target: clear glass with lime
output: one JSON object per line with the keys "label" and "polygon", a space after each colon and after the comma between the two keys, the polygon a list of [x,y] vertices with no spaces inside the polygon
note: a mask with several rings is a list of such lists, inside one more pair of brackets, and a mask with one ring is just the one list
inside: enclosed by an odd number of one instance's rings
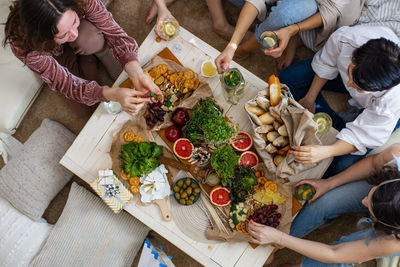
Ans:
{"label": "clear glass with lime", "polygon": [[261,41],[261,45],[263,49],[272,49],[278,47],[279,43],[279,40],[275,32],[271,31],[266,31],[262,33],[260,37]]}
{"label": "clear glass with lime", "polygon": [[330,116],[326,113],[322,112],[319,112],[314,115],[313,120],[316,122],[317,126],[317,132],[321,134],[328,132],[332,126],[332,120]]}
{"label": "clear glass with lime", "polygon": [[233,104],[237,104],[242,96],[244,92],[245,85],[245,81],[239,69],[235,68],[229,68],[221,74],[220,78],[225,98],[227,101]]}
{"label": "clear glass with lime", "polygon": [[170,40],[174,38],[178,35],[180,29],[179,24],[177,20],[173,18],[168,18],[161,20],[155,27],[155,32],[161,39],[166,40]]}

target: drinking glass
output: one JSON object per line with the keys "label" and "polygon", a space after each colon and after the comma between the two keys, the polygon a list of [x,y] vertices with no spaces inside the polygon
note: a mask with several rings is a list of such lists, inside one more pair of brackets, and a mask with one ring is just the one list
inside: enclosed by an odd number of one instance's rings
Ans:
{"label": "drinking glass", "polygon": [[110,114],[116,115],[122,112],[124,110],[119,102],[111,101],[106,101],[108,102],[104,102],[104,106],[107,112]]}

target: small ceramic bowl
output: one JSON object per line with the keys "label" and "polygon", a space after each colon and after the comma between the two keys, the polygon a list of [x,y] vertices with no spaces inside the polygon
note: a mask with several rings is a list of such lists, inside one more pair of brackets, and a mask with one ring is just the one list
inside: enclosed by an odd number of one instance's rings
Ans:
{"label": "small ceramic bowl", "polygon": [[176,181],[173,185],[172,190],[174,198],[179,204],[188,206],[193,204],[199,199],[201,192],[193,199],[192,204],[181,204],[180,202],[175,195],[177,192],[174,191],[175,186],[177,186],[178,182],[182,180],[184,182],[185,182],[187,178],[189,178],[191,180],[191,184],[196,184],[200,189],[200,186],[198,182],[194,179],[189,177],[185,177],[184,177]]}
{"label": "small ceramic bowl", "polygon": [[210,60],[206,60],[202,62],[201,67],[201,74],[203,77],[210,78],[214,77],[218,74],[217,70],[214,75],[210,76],[204,74],[203,71],[204,64],[208,62],[211,63],[212,66],[216,69],[214,62],[213,62]]}

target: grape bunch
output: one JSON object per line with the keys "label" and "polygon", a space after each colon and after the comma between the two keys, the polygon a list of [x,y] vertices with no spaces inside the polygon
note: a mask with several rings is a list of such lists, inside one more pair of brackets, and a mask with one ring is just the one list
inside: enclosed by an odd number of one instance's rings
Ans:
{"label": "grape bunch", "polygon": [[280,222],[281,214],[277,212],[278,206],[273,204],[271,205],[267,205],[255,210],[253,214],[249,219],[254,221],[254,222],[262,224],[276,228],[279,226]]}
{"label": "grape bunch", "polygon": [[146,120],[146,124],[151,127],[155,125],[158,121],[163,122],[164,120],[164,115],[167,113],[160,107],[162,106],[162,102],[156,102],[154,103],[150,103],[148,106],[148,113],[145,118]]}

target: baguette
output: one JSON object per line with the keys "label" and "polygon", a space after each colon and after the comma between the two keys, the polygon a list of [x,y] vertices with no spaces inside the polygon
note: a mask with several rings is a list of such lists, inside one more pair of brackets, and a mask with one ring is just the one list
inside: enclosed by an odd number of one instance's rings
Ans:
{"label": "baguette", "polygon": [[287,137],[288,135],[287,129],[286,126],[287,125],[283,125],[279,127],[278,130],[277,130],[280,135],[283,136]]}
{"label": "baguette", "polygon": [[252,112],[253,113],[258,116],[259,116],[265,113],[265,112],[266,111],[261,108],[257,106],[249,106],[248,111]]}
{"label": "baguette", "polygon": [[281,155],[275,155],[273,161],[276,166],[277,166],[282,162],[285,157]]}
{"label": "baguette", "polygon": [[260,116],[259,117],[260,120],[263,125],[272,124],[275,119],[270,113],[271,112],[267,112],[265,113]]}
{"label": "baguette", "polygon": [[278,147],[282,147],[287,145],[289,142],[288,138],[283,136],[278,136],[280,137],[274,138],[276,139],[272,142],[274,146]]}
{"label": "baguette", "polygon": [[286,146],[281,149],[277,151],[277,154],[284,156],[287,154],[290,149],[290,146],[288,145]]}
{"label": "baguette", "polygon": [[260,134],[264,134],[269,132],[273,130],[275,128],[271,125],[270,124],[266,125],[262,125],[256,128],[256,132]]}
{"label": "baguette", "polygon": [[272,106],[275,106],[279,104],[280,103],[281,95],[281,88],[279,79],[275,75],[271,75],[268,80],[269,88],[269,92],[270,102]]}
{"label": "baguette", "polygon": [[268,144],[265,148],[268,153],[273,154],[277,152],[278,150],[277,148],[270,143],[271,144]]}
{"label": "baguette", "polygon": [[273,142],[279,137],[279,133],[275,131],[272,131],[268,133],[267,136],[268,141],[272,143]]}

